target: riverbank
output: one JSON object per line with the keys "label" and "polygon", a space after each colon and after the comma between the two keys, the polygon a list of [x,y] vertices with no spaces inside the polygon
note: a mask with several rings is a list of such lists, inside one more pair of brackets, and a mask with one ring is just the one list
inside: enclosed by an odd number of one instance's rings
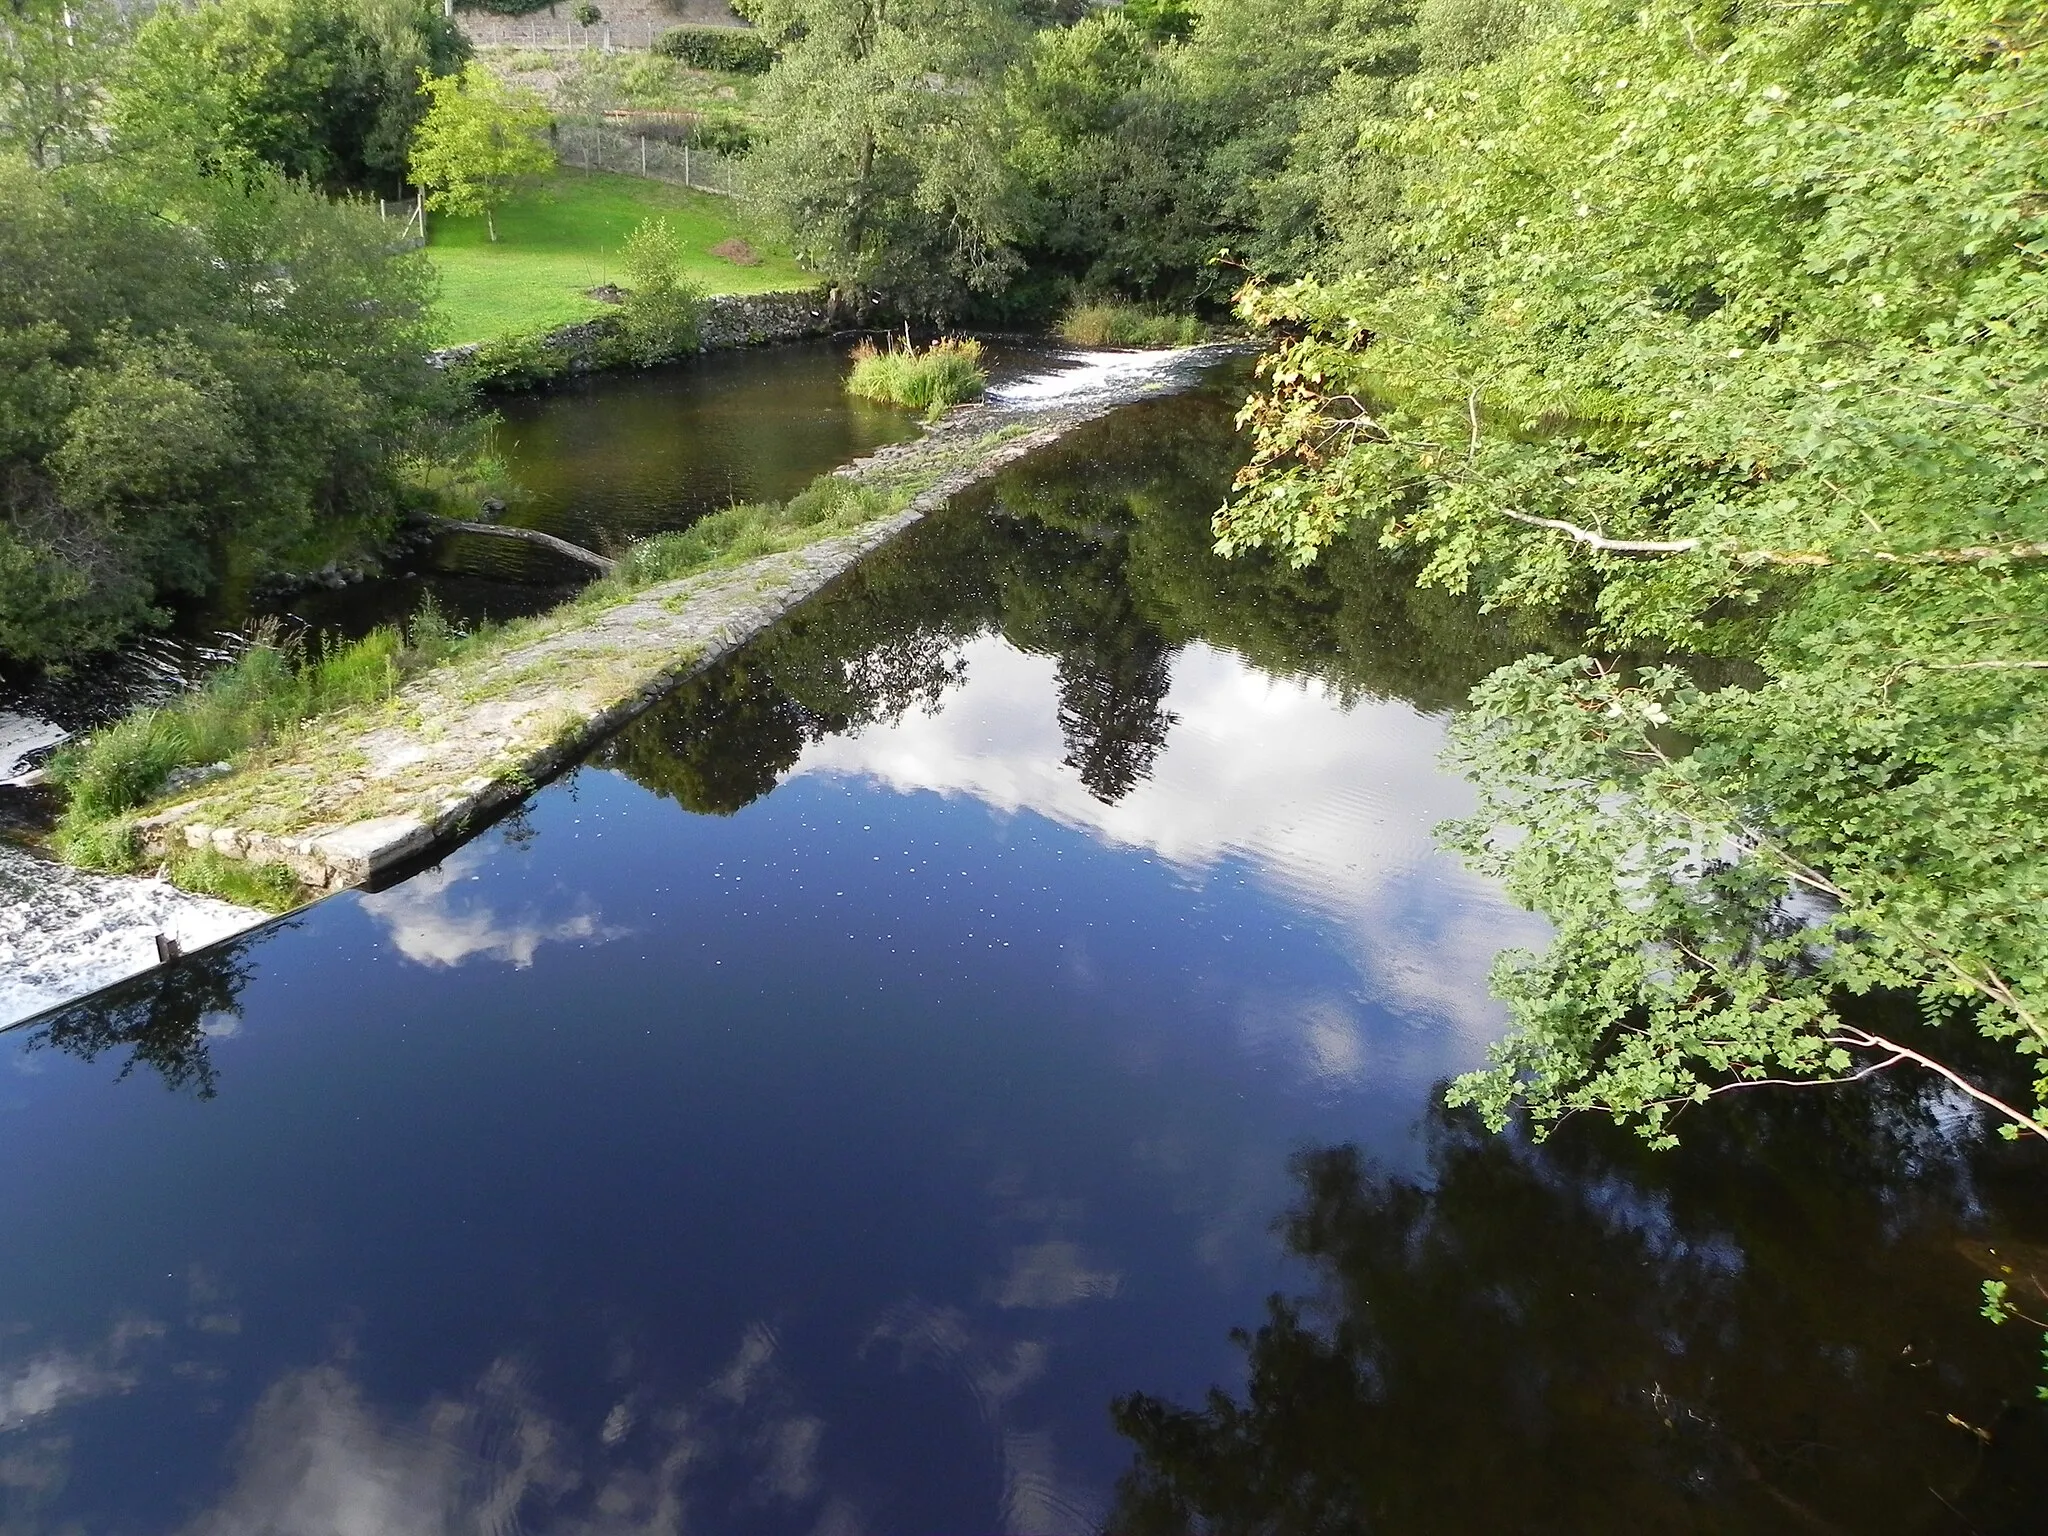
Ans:
{"label": "riverbank", "polygon": [[[828,509],[816,524],[738,519],[722,530],[729,543],[708,549],[709,568],[633,588],[630,573],[648,566],[628,555],[627,572],[555,612],[498,631],[374,706],[316,720],[230,775],[145,807],[131,825],[135,856],[145,867],[194,850],[284,869],[311,895],[387,879],[476,831],[677,686],[764,629],[878,547],[961,491],[1123,403],[1193,383],[1210,354],[1195,348],[1082,373],[1079,392],[1060,396],[1038,381],[1019,386],[1009,398],[954,411],[923,436],[845,467],[830,478],[850,493],[813,499]],[[666,537],[677,554],[696,531]]]}

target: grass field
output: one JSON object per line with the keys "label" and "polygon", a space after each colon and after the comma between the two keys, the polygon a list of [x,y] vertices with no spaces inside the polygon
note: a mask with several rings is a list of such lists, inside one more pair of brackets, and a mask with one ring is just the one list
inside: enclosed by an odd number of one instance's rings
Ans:
{"label": "grass field", "polygon": [[743,233],[733,200],[633,177],[562,170],[497,211],[498,243],[489,243],[483,220],[430,215],[429,254],[441,274],[440,329],[444,345],[559,327],[598,312],[606,306],[587,297],[584,290],[619,279],[618,250],[643,218],[668,217],[686,251],[685,270],[707,293],[747,293],[810,287],[814,280],[790,259],[761,248],[759,265],[741,266],[710,253],[711,247]]}

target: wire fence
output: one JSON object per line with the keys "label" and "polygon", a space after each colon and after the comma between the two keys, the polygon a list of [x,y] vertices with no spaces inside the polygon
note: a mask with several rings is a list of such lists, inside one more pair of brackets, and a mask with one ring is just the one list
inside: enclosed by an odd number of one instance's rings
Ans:
{"label": "wire fence", "polygon": [[710,150],[656,136],[630,133],[607,126],[594,128],[589,122],[557,122],[556,145],[559,162],[569,168],[640,176],[719,195],[735,195],[742,190],[741,162]]}
{"label": "wire fence", "polygon": [[545,50],[600,48],[604,50],[651,50],[659,37],[672,28],[673,23],[654,21],[606,23],[586,27],[568,19],[536,14],[523,18],[491,17],[488,27],[473,27],[477,41],[490,45]]}

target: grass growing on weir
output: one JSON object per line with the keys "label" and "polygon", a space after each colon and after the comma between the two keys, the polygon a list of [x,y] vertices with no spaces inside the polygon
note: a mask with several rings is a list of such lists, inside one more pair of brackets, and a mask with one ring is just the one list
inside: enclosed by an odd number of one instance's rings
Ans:
{"label": "grass growing on weir", "polygon": [[[991,434],[941,445],[860,478],[825,474],[788,501],[739,504],[710,515],[682,531],[660,534],[630,546],[611,573],[549,613],[457,636],[430,606],[404,628],[381,628],[358,641],[311,653],[265,630],[237,661],[173,703],[137,712],[96,732],[59,755],[51,776],[67,790],[68,805],[52,842],[65,859],[89,868],[132,872],[145,861],[134,823],[154,804],[200,795],[220,798],[222,816],[240,815],[238,775],[271,764],[314,757],[339,778],[359,770],[346,743],[406,709],[405,685],[447,674],[459,690],[506,650],[580,624],[657,586],[809,545],[888,517],[946,473],[1027,429],[1015,424]],[[293,906],[306,895],[289,873],[275,866],[247,865],[206,850],[171,858],[169,876],[186,888],[273,910]],[[312,803],[288,808],[317,822],[321,805]],[[217,784],[192,773],[225,765]]]}
{"label": "grass growing on weir", "polygon": [[1195,315],[1162,313],[1124,300],[1077,301],[1061,316],[1057,331],[1066,340],[1086,347],[1154,348],[1197,345],[1208,337],[1208,329]]}

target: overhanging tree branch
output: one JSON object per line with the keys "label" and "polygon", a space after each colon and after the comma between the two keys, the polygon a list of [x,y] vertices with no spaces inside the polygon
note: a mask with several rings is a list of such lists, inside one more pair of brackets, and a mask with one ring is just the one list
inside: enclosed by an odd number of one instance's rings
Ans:
{"label": "overhanging tree branch", "polygon": [[1902,552],[1876,549],[1837,556],[1823,551],[1744,549],[1730,541],[1712,544],[1698,536],[1666,541],[1615,539],[1560,519],[1542,517],[1512,509],[1502,509],[1503,515],[1517,522],[1560,532],[1591,549],[1612,553],[1654,555],[1682,554],[1705,550],[1727,555],[1739,564],[1809,567],[1828,567],[1866,562],[1908,565],[1967,565],[2006,561],[2048,559],[2048,541],[1993,545],[1977,545]]}

